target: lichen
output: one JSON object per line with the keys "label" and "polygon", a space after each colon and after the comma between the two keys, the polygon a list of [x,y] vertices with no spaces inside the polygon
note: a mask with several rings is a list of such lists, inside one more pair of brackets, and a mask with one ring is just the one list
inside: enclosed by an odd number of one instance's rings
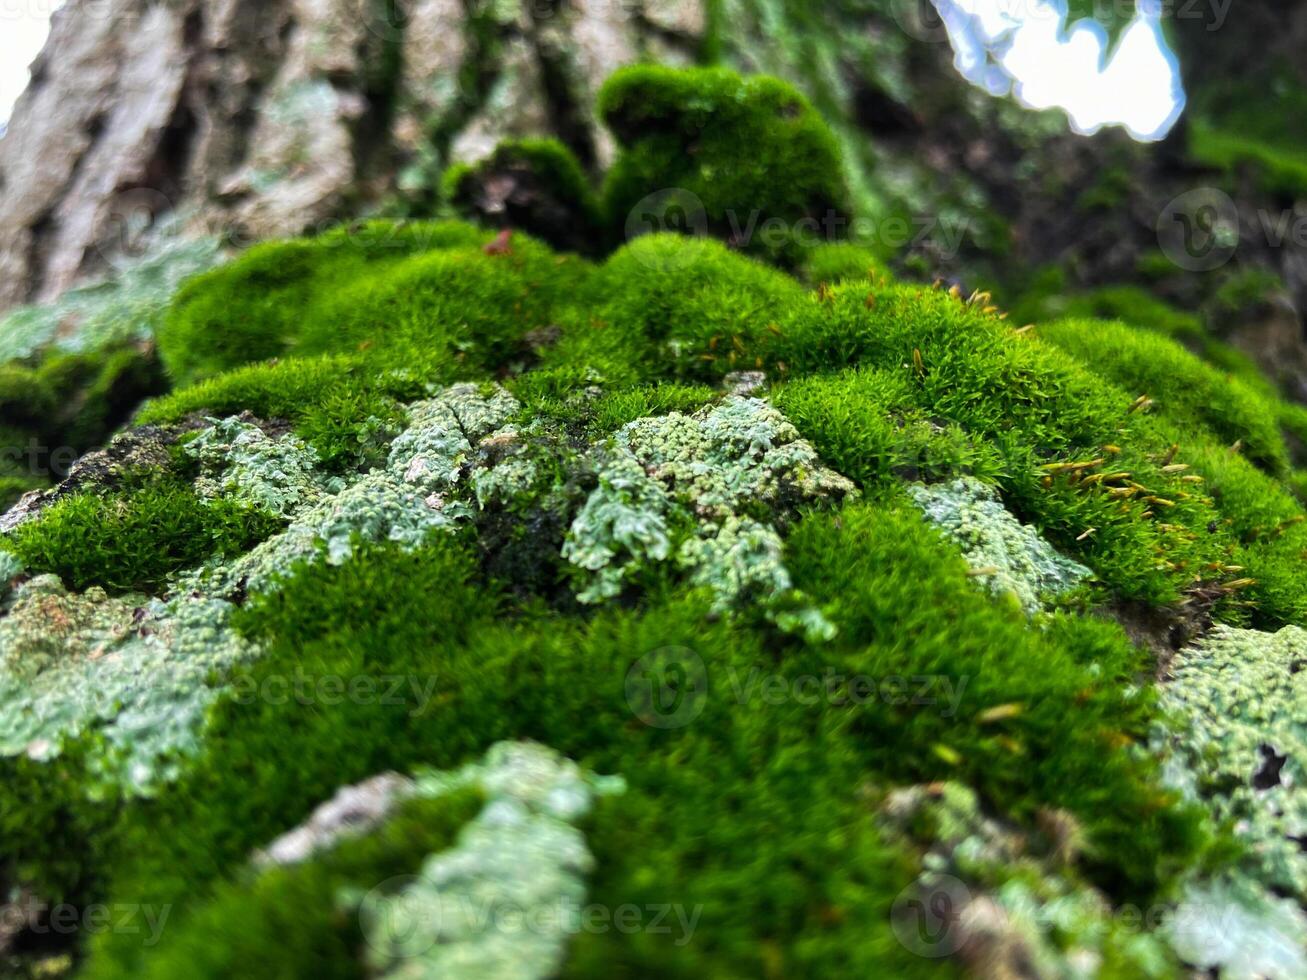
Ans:
{"label": "lichen", "polygon": [[[585,878],[595,863],[577,823],[589,813],[597,797],[622,791],[621,780],[596,778],[553,751],[535,743],[497,743],[482,760],[453,773],[428,772],[418,775],[416,795],[436,799],[468,786],[478,787],[486,796],[485,808],[462,832],[455,848],[429,856],[416,879],[394,895],[369,894],[361,900],[368,964],[377,976],[412,978],[542,978],[555,975],[563,965],[568,939],[579,927],[577,920],[586,896]],[[346,904],[359,904],[358,896],[344,895]]]}
{"label": "lichen", "polygon": [[814,611],[804,614],[783,564],[781,538],[775,527],[745,515],[763,510],[775,523],[784,523],[798,504],[833,502],[856,493],[851,481],[822,466],[815,451],[780,412],[761,399],[731,395],[689,416],[679,412],[633,420],[595,449],[599,483],[573,521],[561,554],[575,567],[589,573],[577,597],[582,603],[595,603],[615,597],[650,565],[674,557],[695,583],[711,589],[718,611],[755,602],[767,611],[786,606],[785,616],[774,621],[816,639],[833,636],[833,627]]}
{"label": "lichen", "polygon": [[221,261],[221,242],[216,238],[180,238],[175,223],[168,223],[136,260],[122,264],[114,276],[99,283],[67,291],[52,305],[20,307],[0,319],[0,363],[29,357],[48,349],[76,352],[93,352],[115,343],[150,341],[180,283],[188,277],[209,268]]}
{"label": "lichen", "polygon": [[723,518],[746,502],[756,502],[777,510],[793,500],[815,501],[840,499],[854,491],[851,481],[822,466],[816,451],[776,409],[761,399],[733,395],[690,416],[679,413],[633,421],[615,436],[616,445],[630,452],[657,480],[674,489],[674,493],[700,514]]}
{"label": "lichen", "polygon": [[1307,917],[1294,900],[1276,897],[1260,883],[1235,872],[1215,881],[1194,882],[1187,887],[1174,915],[1165,924],[1163,932],[1182,959],[1200,969],[1217,973],[1224,980],[1295,980],[1307,975]]}
{"label": "lichen", "polygon": [[497,385],[483,391],[474,385],[456,385],[439,391],[430,399],[407,406],[411,425],[392,442],[386,467],[353,478],[353,482],[300,513],[283,533],[276,535],[231,563],[213,563],[182,579],[182,589],[194,588],[215,595],[228,595],[242,587],[252,592],[264,591],[302,562],[324,559],[336,566],[348,560],[358,541],[392,541],[414,549],[435,529],[452,530],[472,516],[472,506],[460,496],[467,481],[464,474],[474,453],[471,440],[479,440],[516,410],[519,403]]}
{"label": "lichen", "polygon": [[1288,626],[1273,634],[1222,626],[1176,656],[1170,667],[1170,681],[1163,686],[1162,705],[1176,716],[1176,725],[1156,731],[1154,745],[1169,753],[1168,772],[1172,783],[1206,805],[1217,820],[1230,823],[1247,848],[1246,869],[1265,886],[1307,900],[1307,858],[1300,843],[1307,835],[1307,796],[1302,790],[1307,774],[1307,640],[1307,630]]}
{"label": "lichen", "polygon": [[0,550],[0,599],[6,598],[14,579],[23,572],[24,568],[23,564],[17,556],[6,550]]}
{"label": "lichen", "polygon": [[[1173,976],[1173,962],[1162,939],[1139,931],[1114,909],[1104,895],[1078,877],[1074,864],[1083,846],[1075,820],[1067,813],[1048,811],[1043,814],[1041,836],[1029,835],[984,814],[973,789],[955,782],[903,788],[890,793],[881,807],[879,825],[891,841],[924,845],[921,877],[894,903],[895,931],[909,949],[933,957],[957,954],[984,976],[1028,976],[1061,980],[1087,980],[1099,976],[1108,958],[1128,977],[1153,978]],[[932,921],[918,921],[923,911]]]}
{"label": "lichen", "polygon": [[392,814],[399,803],[414,794],[414,781],[395,773],[383,773],[361,783],[341,788],[332,799],[319,806],[304,823],[278,838],[254,856],[254,863],[259,866],[299,864],[335,845],[343,838],[362,835],[379,826]]}
{"label": "lichen", "polygon": [[928,520],[961,546],[969,568],[997,595],[1011,594],[1029,616],[1039,612],[1044,600],[1069,591],[1092,575],[1090,570],[1060,554],[1032,528],[1021,524],[1003,505],[995,489],[971,477],[961,477],[946,484],[913,484],[906,489]]}
{"label": "lichen", "polygon": [[58,757],[70,742],[79,741],[85,749],[90,776],[86,791],[93,796],[108,784],[137,795],[150,795],[180,772],[183,760],[198,750],[206,711],[218,694],[218,678],[257,651],[227,628],[232,606],[219,600],[182,596],[165,603],[140,597],[110,598],[99,589],[69,594],[53,576],[41,576],[20,587],[12,598],[8,614],[0,623],[0,756],[25,756],[42,763]]}
{"label": "lichen", "polygon": [[339,482],[326,479],[319,472],[317,454],[295,436],[288,434],[273,438],[256,425],[237,416],[212,422],[183,446],[183,453],[200,464],[201,474],[195,482],[196,492],[203,498],[225,497],[254,505],[279,516],[291,517],[320,500],[329,492],[340,489]]}

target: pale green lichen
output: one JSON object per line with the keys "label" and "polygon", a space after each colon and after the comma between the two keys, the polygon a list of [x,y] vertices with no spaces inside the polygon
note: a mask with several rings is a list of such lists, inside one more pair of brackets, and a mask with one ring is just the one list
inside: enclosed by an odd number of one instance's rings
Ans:
{"label": "pale green lichen", "polygon": [[595,863],[577,823],[591,811],[596,797],[622,791],[621,780],[591,776],[570,761],[537,743],[513,743],[493,745],[483,761],[451,773],[426,772],[418,775],[415,795],[434,799],[473,786],[487,798],[483,811],[466,826],[453,849],[429,856],[416,879],[394,895],[343,895],[344,904],[360,907],[368,947],[367,964],[376,976],[411,978],[501,978],[515,980],[555,976],[563,964],[568,940],[577,930],[586,894],[585,878]]}
{"label": "pale green lichen", "polygon": [[1260,883],[1238,874],[1225,876],[1219,881],[1190,884],[1175,912],[1166,922],[1163,930],[1180,958],[1202,970],[1218,973],[1222,980],[1299,980],[1307,975],[1307,917],[1293,900],[1274,897]]}
{"label": "pale green lichen", "polygon": [[[478,504],[483,510],[497,504],[508,504],[530,491],[540,478],[541,469],[533,455],[532,450],[566,454],[564,448],[542,427],[533,425],[522,433],[512,426],[506,426],[482,440],[479,446],[483,456],[490,455],[495,459],[485,468],[477,470],[472,479],[473,490]],[[556,459],[555,466],[565,465],[565,459]]]}
{"label": "pale green lichen", "polygon": [[[760,605],[783,630],[804,634],[809,640],[822,641],[834,638],[836,628],[820,611],[803,603],[784,564],[782,539],[774,529],[750,519],[731,516],[719,526],[706,525],[695,535],[684,542],[678,552],[678,562],[691,570],[691,582],[708,587],[715,597],[714,612],[723,612],[752,603]],[[787,608],[783,610],[777,602],[783,597]]]}
{"label": "pale green lichen", "polygon": [[591,493],[574,520],[562,550],[562,556],[577,567],[591,573],[588,584],[578,594],[579,602],[596,603],[619,595],[625,583],[645,562],[666,560],[671,549],[667,515],[672,503],[662,485],[648,475],[638,460],[619,450],[600,470],[598,487]]}
{"label": "pale green lichen", "polygon": [[50,305],[21,307],[0,318],[0,363],[29,357],[48,349],[76,352],[96,351],[114,343],[129,341],[149,342],[182,281],[217,264],[222,257],[218,238],[181,238],[171,224],[155,237],[139,258],[122,266],[114,277],[97,284],[71,289]]}
{"label": "pale green lichen", "polygon": [[[1094,980],[1110,955],[1122,976],[1157,978],[1174,976],[1174,964],[1164,940],[1135,926],[1109,904],[1105,896],[1079,878],[1074,865],[1082,845],[1077,825],[1069,813],[1045,812],[1042,837],[1033,837],[984,815],[973,789],[951,782],[901,789],[889,794],[881,809],[880,825],[887,838],[901,844],[925,846],[921,876],[895,903],[895,931],[910,949],[934,957],[964,952],[969,962],[986,964],[985,976],[1024,976],[1060,980]],[[912,913],[925,909],[928,916],[943,908],[944,912],[924,930]]]}
{"label": "pale green lichen", "polygon": [[75,740],[83,746],[90,775],[86,791],[93,796],[109,785],[137,795],[149,795],[179,773],[184,761],[198,750],[207,709],[218,696],[220,677],[258,652],[227,628],[232,606],[222,601],[183,595],[165,603],[134,597],[112,599],[96,588],[80,595],[68,593],[53,576],[42,576],[18,589],[0,626],[0,756],[24,755],[41,762],[56,758]]}
{"label": "pale green lichen", "polygon": [[279,516],[290,517],[318,502],[328,494],[343,489],[341,481],[329,479],[319,472],[317,453],[290,433],[273,439],[259,427],[238,417],[230,417],[214,421],[183,446],[183,452],[201,465],[201,473],[194,483],[197,494],[208,499],[223,497],[245,502]]}
{"label": "pale green lichen", "polygon": [[1307,631],[1291,625],[1273,634],[1222,626],[1177,655],[1170,667],[1171,681],[1163,686],[1162,706],[1177,719],[1174,727],[1157,729],[1154,745],[1168,753],[1168,781],[1207,806],[1217,820],[1229,823],[1248,848],[1248,869],[1265,885],[1307,900],[1307,857],[1300,842],[1307,837],[1307,793],[1303,793],[1307,762]]}
{"label": "pale green lichen", "polygon": [[[696,583],[711,589],[718,611],[755,601],[762,606],[781,627],[804,632],[811,640],[830,638],[834,629],[817,610],[799,604],[784,566],[780,536],[775,527],[741,514],[765,509],[777,524],[785,522],[799,504],[832,502],[856,493],[851,481],[822,466],[815,450],[777,410],[762,399],[730,396],[691,415],[677,413],[634,420],[595,450],[599,481],[572,523],[561,555],[588,575],[577,599],[588,604],[615,597],[650,564],[674,558]],[[690,532],[674,549],[679,529]]]}
{"label": "pale green lichen", "polygon": [[487,389],[465,384],[442,389],[433,398],[407,406],[411,425],[392,442],[386,467],[355,478],[350,484],[298,514],[287,529],[233,562],[215,563],[181,578],[179,587],[223,596],[242,588],[254,593],[270,589],[299,563],[320,560],[339,565],[350,559],[357,541],[395,542],[408,549],[417,548],[434,530],[452,530],[472,517],[472,506],[460,497],[468,481],[464,477],[475,454],[473,442],[481,440],[519,408],[515,399],[497,385]]}
{"label": "pale green lichen", "polygon": [[971,477],[962,477],[945,484],[915,484],[908,487],[908,494],[928,520],[961,546],[967,564],[995,595],[1012,595],[1027,614],[1032,615],[1041,610],[1043,601],[1071,590],[1091,576],[1090,570],[1060,554],[1032,528],[1021,524],[1003,505],[995,489]]}
{"label": "pale green lichen", "polygon": [[817,452],[781,413],[762,399],[732,395],[689,416],[678,413],[632,421],[615,435],[614,444],[627,451],[698,514],[725,517],[747,501],[778,509],[789,500],[813,501],[842,498],[854,492],[852,481],[822,466]]}

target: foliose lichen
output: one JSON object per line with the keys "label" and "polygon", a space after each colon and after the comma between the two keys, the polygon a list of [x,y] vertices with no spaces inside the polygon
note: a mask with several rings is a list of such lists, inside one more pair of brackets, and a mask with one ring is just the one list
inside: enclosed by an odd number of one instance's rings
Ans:
{"label": "foliose lichen", "polygon": [[237,416],[212,422],[183,445],[183,453],[200,464],[201,474],[195,481],[196,493],[205,498],[226,497],[260,507],[279,516],[290,517],[322,499],[328,493],[341,490],[340,481],[325,479],[319,471],[317,454],[293,434],[287,434],[274,438],[256,425]]}
{"label": "foliose lichen", "polygon": [[914,484],[907,487],[909,495],[928,520],[961,546],[968,565],[995,595],[1013,595],[1028,616],[1041,610],[1043,600],[1069,591],[1092,575],[1090,570],[1060,554],[1032,528],[1022,524],[1003,506],[996,489],[973,478],[964,476],[945,484]]}
{"label": "foliose lichen", "polygon": [[19,587],[8,606],[8,614],[0,623],[0,754],[48,761],[60,755],[71,741],[84,745],[91,775],[87,790],[93,797],[109,784],[134,795],[150,795],[178,774],[185,759],[199,748],[206,711],[218,695],[221,676],[258,652],[228,628],[231,604],[184,594],[165,603],[138,597],[110,598],[97,588],[79,595],[68,593],[54,576],[41,576]]}
{"label": "foliose lichen", "polygon": [[318,503],[300,512],[288,528],[233,562],[211,565],[186,578],[183,586],[223,596],[242,586],[253,593],[265,590],[299,563],[323,557],[333,565],[348,561],[358,540],[396,542],[407,548],[417,547],[433,529],[452,530],[472,515],[472,506],[459,495],[467,483],[464,475],[474,454],[473,441],[479,441],[517,409],[519,403],[497,385],[484,391],[473,385],[456,385],[439,391],[433,398],[407,406],[411,424],[390,446],[386,467],[355,477],[336,493],[328,494],[333,485],[318,477],[307,477],[310,486],[322,487],[323,495]]}
{"label": "foliose lichen", "polygon": [[1178,724],[1156,730],[1154,746],[1168,753],[1168,781],[1207,806],[1218,821],[1230,823],[1248,848],[1248,870],[1267,887],[1307,900],[1307,857],[1300,842],[1307,837],[1307,795],[1302,790],[1307,774],[1307,662],[1307,631],[1291,626],[1272,633],[1218,626],[1202,641],[1180,652],[1170,666],[1171,681],[1162,687],[1162,706],[1174,715]]}
{"label": "foliose lichen", "polygon": [[[857,493],[851,481],[822,466],[816,451],[775,408],[760,399],[732,395],[689,416],[678,412],[632,421],[595,449],[599,483],[573,521],[562,556],[589,575],[577,598],[587,604],[614,597],[649,563],[674,558],[696,583],[710,587],[719,611],[749,601],[792,608],[777,624],[799,630],[814,639],[833,636],[833,628],[815,610],[802,614],[783,563],[781,539],[775,525],[785,523],[799,504],[833,502]],[[764,513],[774,522],[769,525],[748,515]]]}
{"label": "foliose lichen", "polygon": [[[415,795],[435,799],[467,787],[478,787],[487,798],[482,812],[464,829],[455,848],[429,856],[415,880],[394,895],[341,896],[344,904],[360,907],[368,946],[368,964],[376,976],[418,978],[542,978],[555,975],[563,964],[568,938],[577,931],[586,895],[585,878],[595,863],[577,823],[590,812],[597,797],[623,791],[621,779],[593,777],[554,751],[534,743],[496,743],[481,761],[454,772],[420,772],[416,781]],[[530,923],[530,927],[509,928],[509,923]]]}

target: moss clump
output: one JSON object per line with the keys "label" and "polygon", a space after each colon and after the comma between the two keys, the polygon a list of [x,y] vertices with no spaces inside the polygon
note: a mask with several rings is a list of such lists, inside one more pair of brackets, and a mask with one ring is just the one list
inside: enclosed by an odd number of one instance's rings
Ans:
{"label": "moss clump", "polygon": [[13,361],[0,366],[0,476],[10,481],[10,495],[20,488],[32,489],[63,478],[78,456],[104,442],[115,429],[123,424],[145,398],[161,393],[167,385],[155,356],[132,347],[118,345],[92,353],[46,353],[30,361]]}
{"label": "moss clump", "polygon": [[451,166],[442,179],[442,195],[460,214],[494,227],[519,229],[560,249],[585,254],[601,254],[607,247],[609,235],[602,209],[575,155],[556,139],[520,139],[501,142],[489,157],[472,166]]}
{"label": "moss clump", "polygon": [[60,500],[43,511],[39,519],[22,525],[3,542],[33,573],[54,573],[77,592],[97,585],[115,593],[158,590],[171,574],[194,566],[214,555],[237,556],[279,529],[283,523],[272,514],[229,500],[203,501],[187,486],[166,483],[130,492],[120,492],[102,496],[84,492]]}
{"label": "moss clump", "polygon": [[1134,395],[1147,395],[1156,411],[1179,426],[1203,425],[1217,442],[1238,446],[1243,455],[1273,475],[1284,475],[1289,468],[1288,455],[1278,424],[1276,404],[1239,380],[1207,364],[1175,342],[1118,322],[1090,320],[1064,320],[1038,327],[1039,336],[1067,350]]}
{"label": "moss clump", "polygon": [[[648,232],[674,219],[663,204],[687,209],[688,230],[707,231],[753,254],[792,264],[820,240],[844,237],[849,206],[839,145],[823,120],[796,89],[776,79],[763,76],[745,78],[724,69],[675,70],[646,64],[617,71],[605,84],[599,95],[598,113],[617,138],[622,150],[604,182],[604,206],[614,222]],[[662,201],[647,198],[675,188],[677,195]]]}
{"label": "moss clump", "polygon": [[821,244],[810,250],[796,271],[799,278],[813,288],[818,288],[824,284],[834,284],[844,280],[874,280],[888,278],[889,274],[884,264],[873,251],[863,246],[845,242],[831,242]]}
{"label": "moss clump", "polygon": [[602,300],[544,356],[544,366],[584,366],[585,374],[576,381],[620,384],[653,380],[670,373],[679,378],[698,381],[717,380],[730,371],[761,366],[743,343],[775,326],[787,311],[804,302],[807,292],[789,276],[733,253],[719,242],[667,234],[643,236],[612,255],[595,276],[594,294]]}
{"label": "moss clump", "polygon": [[[342,228],[315,239],[277,242],[255,246],[235,262],[190,280],[179,293],[158,335],[161,358],[175,382],[187,385],[241,365],[291,353],[346,352],[361,343],[385,338],[358,334],[359,316],[371,327],[383,327],[375,318],[383,312],[405,322],[410,331],[400,339],[413,342],[412,330],[457,331],[461,321],[472,317],[477,324],[510,314],[515,301],[527,295],[530,283],[522,283],[513,298],[492,291],[507,288],[497,270],[503,266],[521,267],[521,259],[506,255],[497,265],[481,250],[494,236],[459,222],[402,224],[379,222]],[[422,291],[412,306],[398,305],[380,271],[430,252],[434,260],[411,270],[408,284]],[[453,316],[455,323],[426,322],[423,315]],[[332,331],[353,326],[357,332],[337,337]],[[338,323],[343,314],[357,317]]]}

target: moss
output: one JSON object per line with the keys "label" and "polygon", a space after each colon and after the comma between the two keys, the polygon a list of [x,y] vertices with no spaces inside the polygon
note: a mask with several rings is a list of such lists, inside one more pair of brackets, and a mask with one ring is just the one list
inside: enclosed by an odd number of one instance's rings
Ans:
{"label": "moss", "polygon": [[1178,425],[1204,425],[1215,440],[1230,445],[1238,444],[1247,458],[1276,476],[1288,470],[1288,456],[1279,428],[1276,405],[1238,380],[1206,364],[1178,344],[1118,322],[1065,320],[1038,327],[1039,336],[1067,350],[1132,394],[1149,396],[1155,411]]}
{"label": "moss", "polygon": [[[439,909],[468,890],[512,898],[585,893],[597,907],[680,908],[688,934],[616,931],[534,936],[531,948],[470,928],[406,964],[419,969],[457,954],[571,976],[951,976],[969,963],[923,959],[904,946],[892,912],[930,870],[964,878],[1007,918],[979,922],[1003,965],[1126,977],[1174,973],[1160,928],[1123,938],[1103,909],[1234,891],[1260,855],[1235,855],[1228,828],[1211,828],[1224,788],[1245,805],[1246,774],[1223,771],[1188,796],[1157,754],[1207,768],[1153,685],[1160,664],[1093,608],[1134,609],[1159,622],[1264,627],[1307,622],[1307,523],[1281,432],[1307,428],[1264,384],[1236,385],[1170,340],[1117,326],[1094,338],[1016,329],[985,295],[894,282],[866,251],[840,244],[766,255],[800,270],[796,279],[707,238],[648,234],[593,267],[517,233],[501,237],[465,224],[369,223],[253,252],[187,286],[164,327],[164,358],[182,388],[147,406],[139,417],[178,428],[131,430],[12,520],[3,547],[0,682],[9,685],[0,759],[0,867],[13,893],[174,909],[163,948],[121,931],[76,946],[87,977],[391,972],[395,944],[361,956],[378,923],[361,910]],[[830,139],[784,85],[714,72],[622,74],[604,97],[625,148],[608,192],[634,194],[655,174],[696,181],[709,212],[765,178],[764,213],[794,219],[838,189]],[[534,849],[539,801],[484,810],[488,749],[530,738],[591,772],[621,772],[629,785]],[[104,395],[95,363],[49,359],[0,371],[15,417],[0,422],[24,438],[67,386]],[[437,768],[435,799],[350,809],[375,775]],[[995,602],[976,581],[992,565],[1009,565],[1019,602]],[[362,899],[380,881],[427,867],[447,888],[420,881]],[[892,820],[901,787],[919,787],[911,819]],[[1076,580],[1089,583],[1047,612],[1035,602]],[[1275,919],[1275,902],[1238,906],[1261,928]],[[772,170],[738,165],[742,146]],[[1237,656],[1268,663],[1260,640]],[[1030,909],[1071,924],[1051,930]],[[172,589],[163,602],[132,591]]]}
{"label": "moss", "polygon": [[442,195],[460,214],[495,227],[519,229],[563,250],[587,254],[601,254],[606,248],[610,236],[601,206],[574,154],[559,141],[552,139],[523,139],[500,142],[491,155],[473,166],[452,166],[442,178]]}
{"label": "moss", "polygon": [[[617,71],[599,93],[598,112],[621,144],[621,152],[605,179],[604,205],[613,222],[648,230],[647,221],[660,225],[674,217],[648,196],[676,188],[675,207],[689,207],[688,230],[708,231],[751,253],[784,262],[797,263],[807,247],[823,239],[844,237],[849,206],[839,146],[826,124],[798,91],[784,82],[764,76],[745,78],[723,69],[675,70],[645,64]],[[743,159],[740,147],[750,148]]]}
{"label": "moss", "polygon": [[11,362],[0,367],[0,437],[3,441],[3,456],[0,463],[12,475],[37,483],[65,477],[69,467],[79,455],[104,442],[115,429],[124,423],[143,400],[164,390],[166,383],[154,354],[129,346],[114,345],[91,353],[48,352],[29,362]]}
{"label": "moss", "polygon": [[741,348],[742,340],[765,331],[806,295],[802,287],[784,274],[734,254],[720,243],[665,234],[643,236],[612,255],[598,273],[593,288],[603,302],[543,357],[545,366],[584,364],[593,380],[614,385],[655,379],[669,371],[679,378],[699,381],[719,378],[730,370],[754,368],[757,360]]}
{"label": "moss", "polygon": [[[583,933],[575,937],[565,972],[576,977],[672,968],[697,975],[755,974],[779,955],[786,968],[836,976],[851,964],[891,964],[899,976],[938,976],[939,965],[908,954],[892,933],[888,909],[916,872],[878,833],[857,786],[882,780],[964,778],[1024,824],[1044,804],[1068,808],[1082,820],[1092,847],[1084,867],[1114,895],[1139,895],[1169,877],[1193,847],[1185,818],[1151,780],[1149,767],[1113,733],[1142,733],[1150,715],[1147,695],[1123,693],[1141,658],[1112,626],[1061,619],[1040,633],[975,591],[953,549],[906,508],[890,511],[859,507],[799,525],[786,553],[796,584],[836,602],[840,634],[821,651],[796,643],[778,660],[748,627],[708,618],[709,598],[660,596],[641,609],[604,608],[589,623],[566,616],[506,621],[475,575],[475,563],[456,539],[441,537],[409,555],[394,547],[363,546],[350,563],[307,567],[239,613],[239,628],[266,647],[244,689],[299,671],[312,692],[322,677],[431,676],[430,699],[344,698],[306,710],[292,699],[243,698],[218,707],[208,755],[148,812],[129,813],[108,856],[120,855],[109,894],[139,902],[178,901],[295,823],[340,785],[385,769],[458,766],[503,737],[545,738],[590,768],[626,775],[628,792],[600,804],[586,827],[595,863],[589,899],[600,907],[668,903],[699,914],[694,942],[677,943],[678,933]],[[658,729],[636,724],[619,695],[634,658],[669,644],[693,649],[713,666],[702,712],[685,728]],[[827,698],[762,701],[752,677],[777,673],[788,685],[831,668],[840,676],[947,675],[951,685],[930,688],[935,705],[901,703],[852,696],[847,687]],[[97,977],[128,975],[152,958],[138,936],[97,936],[88,973]],[[211,921],[181,903],[172,929],[190,932]],[[232,753],[250,759],[294,757],[297,764],[231,769]],[[986,711],[1016,702],[1024,709],[987,722]],[[158,835],[160,820],[194,829],[186,835]],[[951,763],[933,748],[952,747]]]}
{"label": "moss", "polygon": [[[183,385],[208,378],[232,368],[295,351],[323,352],[324,332],[333,329],[330,317],[339,315],[340,307],[330,302],[357,281],[364,292],[378,271],[425,252],[474,253],[493,236],[461,223],[407,224],[376,222],[342,228],[314,239],[274,242],[254,246],[238,260],[189,281],[179,293],[158,333],[159,352],[174,382]],[[330,353],[342,352],[352,346],[347,339],[331,346]]]}
{"label": "moss", "polygon": [[80,591],[98,584],[112,592],[149,591],[161,587],[172,573],[194,566],[212,555],[237,555],[276,531],[282,522],[270,514],[233,501],[202,502],[189,487],[165,484],[127,493],[116,493],[102,497],[89,493],[72,495],[48,507],[37,520],[25,524],[10,535],[6,544],[32,572],[57,574],[71,589]]}
{"label": "moss", "polygon": [[874,280],[888,277],[888,272],[883,262],[868,248],[850,243],[837,242],[820,244],[809,251],[796,271],[799,278],[815,289],[823,284],[833,284],[847,279]]}

